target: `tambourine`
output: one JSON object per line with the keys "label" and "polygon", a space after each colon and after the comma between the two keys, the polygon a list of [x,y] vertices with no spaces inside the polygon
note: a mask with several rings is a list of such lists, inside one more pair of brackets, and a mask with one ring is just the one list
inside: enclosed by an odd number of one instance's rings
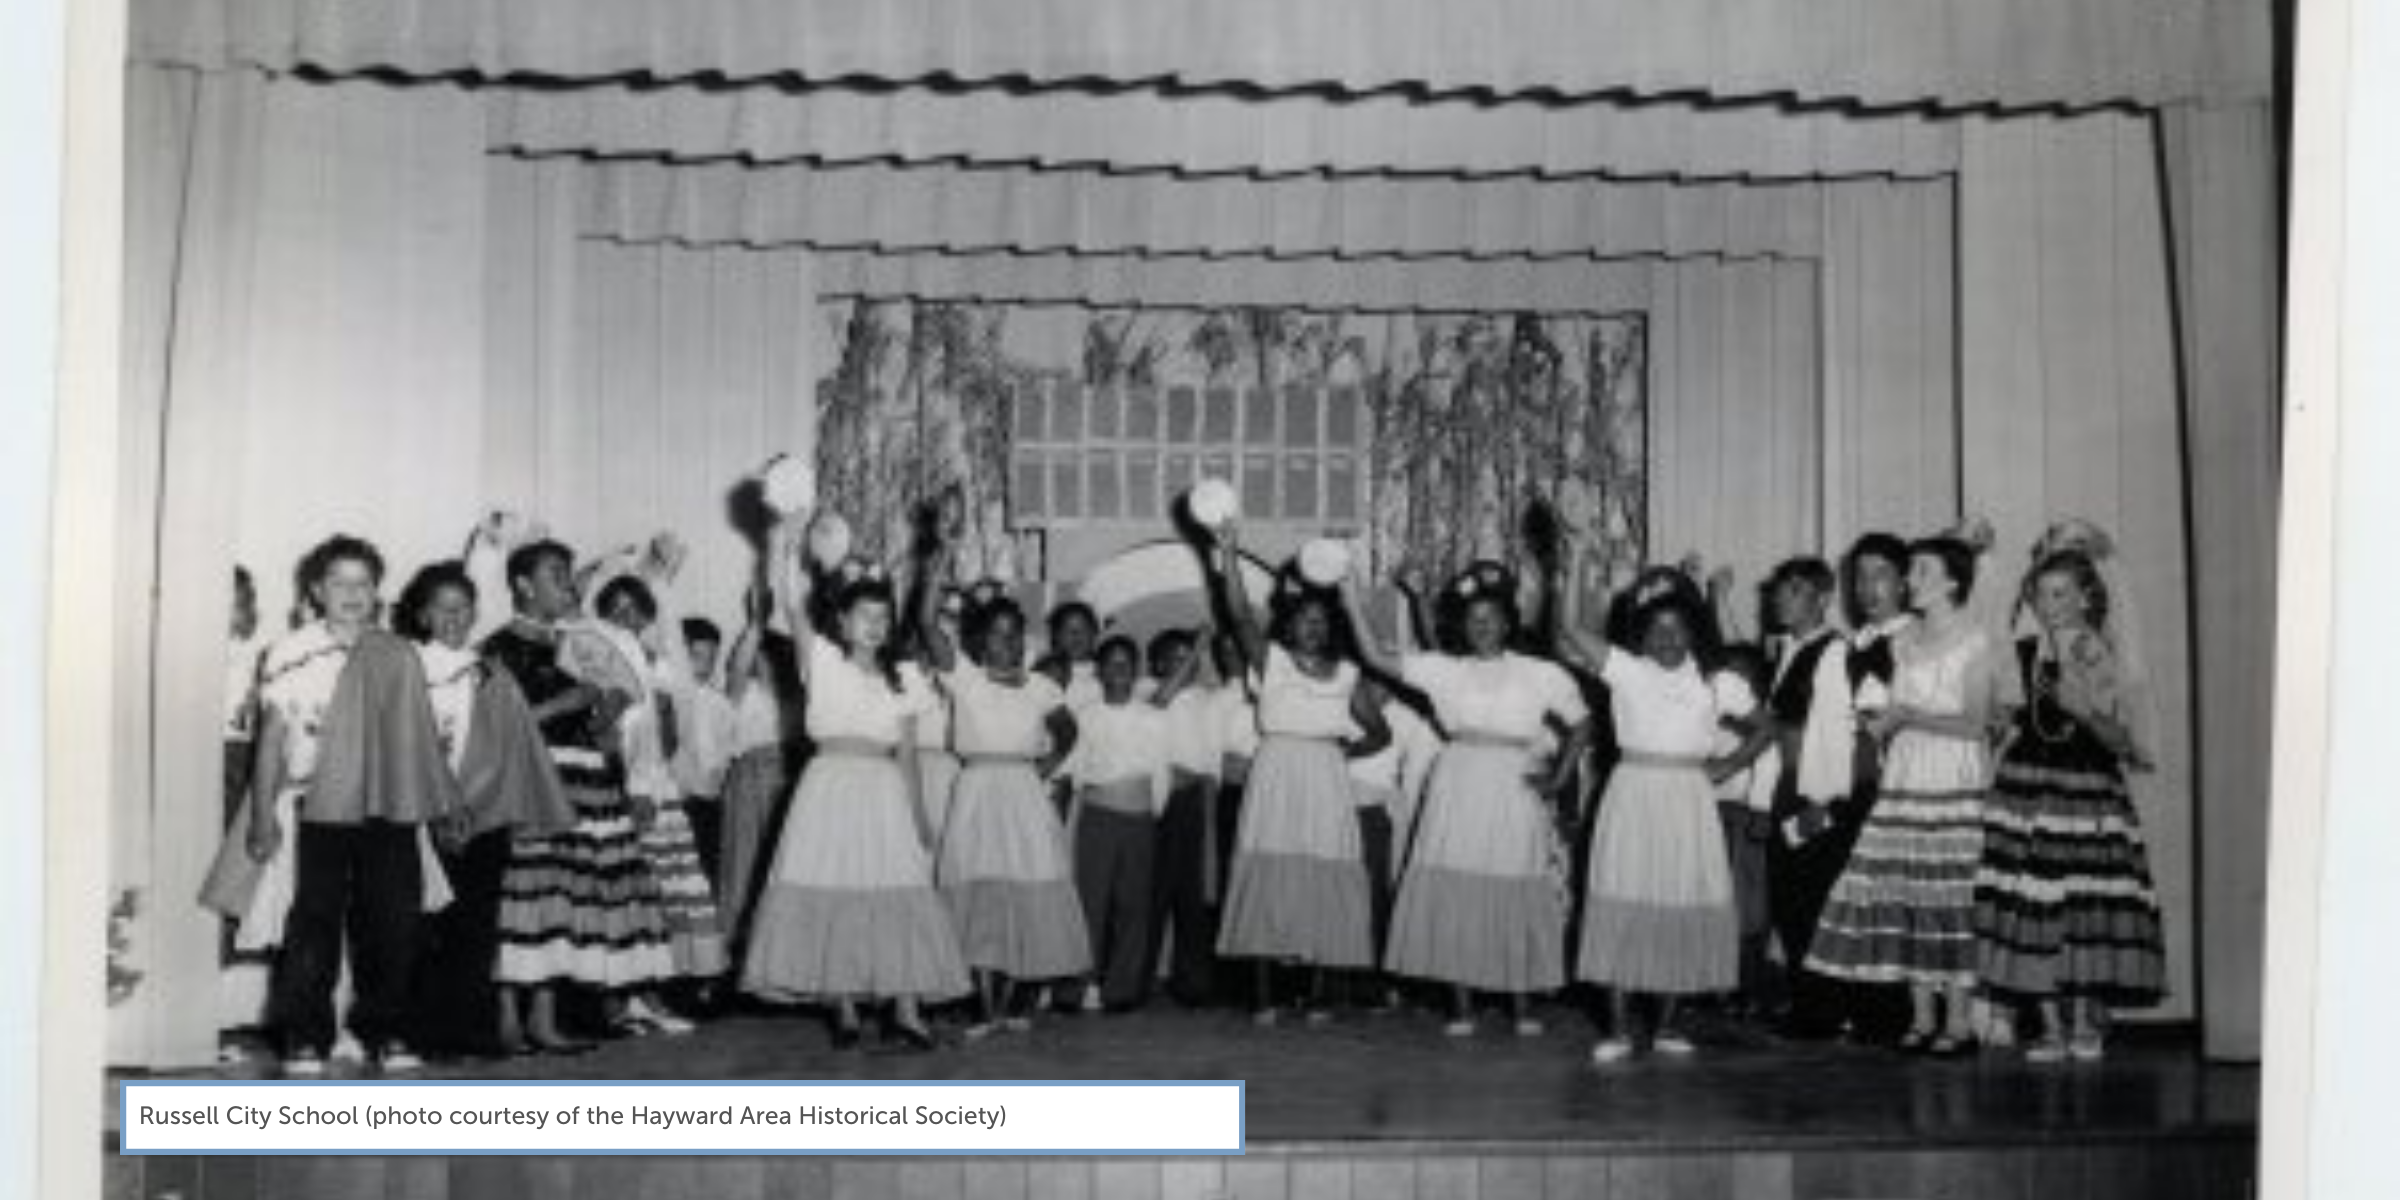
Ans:
{"label": "tambourine", "polygon": [[763,465],[758,474],[762,498],[768,507],[782,516],[789,516],[814,506],[816,500],[817,482],[814,470],[805,461],[787,454],[778,454]]}
{"label": "tambourine", "polygon": [[1353,560],[1349,546],[1342,539],[1318,538],[1302,546],[1297,558],[1299,573],[1308,583],[1321,588],[1335,588],[1347,579],[1351,573]]}
{"label": "tambourine", "polygon": [[1238,495],[1232,484],[1220,479],[1210,478],[1199,481],[1190,491],[1187,498],[1188,507],[1195,522],[1205,529],[1213,531],[1223,527],[1238,515]]}
{"label": "tambourine", "polygon": [[807,551],[810,559],[819,569],[830,572],[840,570],[849,558],[854,541],[852,530],[847,522],[836,513],[822,513],[811,524],[807,534]]}

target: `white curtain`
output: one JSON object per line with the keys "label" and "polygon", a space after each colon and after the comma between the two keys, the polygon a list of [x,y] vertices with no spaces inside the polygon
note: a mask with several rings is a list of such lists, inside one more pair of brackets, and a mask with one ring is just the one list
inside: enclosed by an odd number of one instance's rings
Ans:
{"label": "white curtain", "polygon": [[2263,103],[2217,107],[2179,106],[2163,114],[2166,175],[2171,195],[2189,463],[2193,556],[2199,799],[2207,833],[2200,846],[2206,889],[2200,903],[2206,1047],[2213,1056],[2253,1060],[2260,1054],[2269,781],[2272,757],[2274,646],[2281,440],[2280,219],[2273,115]]}
{"label": "white curtain", "polygon": [[2010,0],[1505,0],[1320,0],[1304,5],[1278,0],[1055,0],[997,5],[986,0],[699,0],[665,7],[648,0],[403,0],[333,7],[307,0],[136,0],[131,31],[135,61],[444,75],[770,79],[867,77],[893,81],[1170,81],[1188,86],[1247,85],[1277,91],[1325,85],[1351,92],[1404,89],[1578,96],[1621,89],[1647,95],[1699,92],[1729,98],[1790,94],[1805,102],[2033,106],[2155,102],[2204,96],[2265,97],[2271,88],[2269,7],[2251,0]]}
{"label": "white curtain", "polygon": [[2135,792],[2167,921],[2171,997],[2160,1015],[2183,1017],[2195,1012],[2194,791],[2192,726],[2191,615],[2192,576],[2187,554],[2185,430],[2179,403],[2165,201],[2153,124],[2143,117],[2108,112],[2066,119],[2037,118],[1969,123],[1960,198],[1962,488],[1965,509],[1992,519],[2000,535],[1995,577],[1977,585],[1997,602],[2025,571],[2029,546],[2051,520],[2068,515],[2087,517],[2112,532],[2145,612],[2147,645],[2161,717],[2158,771],[2135,779]]}
{"label": "white curtain", "polygon": [[492,148],[529,154],[700,161],[852,163],[889,160],[1062,168],[1103,162],[1118,170],[1170,170],[1183,175],[1438,174],[1776,179],[1875,176],[1918,178],[1954,172],[1959,158],[1956,123],[1922,112],[1795,111],[1769,100],[1727,106],[1684,98],[1643,101],[1612,95],[1500,105],[1473,96],[1188,93],[1157,87],[1077,91],[803,88],[661,89],[617,82],[565,89],[494,91],[490,97]]}
{"label": "white curtain", "polygon": [[1911,535],[1938,529],[1958,515],[1960,484],[1957,240],[1955,182],[1913,186],[1862,184],[1828,196],[1822,265],[1824,362],[1824,545],[1827,555],[1838,554],[1863,532],[1882,531]]}
{"label": "white curtain", "polygon": [[1812,255],[1817,252],[1827,195],[1874,184],[1811,181],[1774,183],[1580,179],[1316,178],[1188,177],[1094,169],[1039,170],[873,163],[839,167],[609,162],[591,164],[584,233],[621,240],[845,249],[1123,253],[1178,255],[1567,257]]}
{"label": "white curtain", "polygon": [[1679,262],[1656,265],[1650,306],[1652,380],[1649,428],[1651,558],[1668,563],[1696,550],[1753,583],[1784,557],[1819,545],[1823,434],[1819,417],[1818,267],[1808,262],[1709,263]]}

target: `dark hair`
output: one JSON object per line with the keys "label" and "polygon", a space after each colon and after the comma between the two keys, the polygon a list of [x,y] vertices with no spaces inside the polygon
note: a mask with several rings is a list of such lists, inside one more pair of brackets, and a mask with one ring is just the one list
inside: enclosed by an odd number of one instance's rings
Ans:
{"label": "dark hair", "polygon": [[1047,627],[1054,639],[1070,619],[1080,617],[1097,630],[1100,624],[1096,611],[1090,604],[1080,601],[1070,601],[1053,608],[1047,616]]}
{"label": "dark hair", "polygon": [[1179,648],[1189,652],[1196,652],[1197,640],[1193,632],[1183,629],[1169,629],[1154,635],[1149,641],[1145,650],[1145,662],[1154,666],[1163,657]]}
{"label": "dark hair", "polygon": [[641,579],[629,574],[615,576],[603,586],[594,603],[594,611],[604,616],[620,602],[630,600],[646,620],[654,620],[658,613],[658,605],[654,593]]}
{"label": "dark hair", "polygon": [[1971,593],[1975,582],[1977,553],[1973,548],[1958,538],[1941,535],[1920,540],[1910,545],[1910,557],[1929,556],[1940,562],[1945,573],[1951,581],[1951,602],[1955,605],[1963,605]]}
{"label": "dark hair", "polygon": [[1523,619],[1516,600],[1518,587],[1515,575],[1502,564],[1492,560],[1478,560],[1467,567],[1442,590],[1435,606],[1435,637],[1440,648],[1453,653],[1463,653],[1467,650],[1465,629],[1468,616],[1475,605],[1489,603],[1499,605],[1506,627],[1503,641],[1512,640],[1523,628]]}
{"label": "dark hair", "polygon": [[1121,634],[1112,634],[1100,641],[1095,652],[1095,661],[1106,658],[1111,655],[1121,653],[1132,659],[1138,672],[1143,660],[1140,648],[1132,637]]}
{"label": "dark hair", "polygon": [[[853,649],[844,640],[840,619],[862,603],[880,603],[897,615],[897,596],[889,580],[879,575],[866,575],[843,580],[832,591],[826,611],[834,618],[826,636],[847,654]],[[897,627],[877,652],[877,664],[890,688],[896,693],[904,690],[898,667],[902,657]]]}
{"label": "dark hair", "polygon": [[1836,576],[1831,566],[1822,559],[1814,556],[1801,556],[1786,560],[1775,567],[1769,578],[1769,587],[1778,587],[1789,582],[1808,587],[1821,595],[1831,596],[1836,590]]}
{"label": "dark hair", "polygon": [[1331,636],[1331,653],[1349,658],[1354,641],[1338,591],[1313,584],[1301,575],[1293,561],[1279,571],[1270,601],[1266,634],[1270,642],[1288,646],[1292,625],[1300,613],[1313,606],[1322,608],[1327,618]]}
{"label": "dark hair", "polygon": [[385,563],[379,551],[368,541],[351,535],[339,534],[320,542],[303,557],[297,570],[297,578],[304,594],[324,580],[336,563],[344,561],[357,562],[366,567],[373,582],[380,585],[385,573]]}
{"label": "dark hair", "polygon": [[238,591],[248,590],[255,592],[255,585],[251,574],[246,567],[236,564],[233,569],[233,586]]}
{"label": "dark hair", "polygon": [[1001,595],[981,603],[970,603],[960,617],[960,637],[970,647],[979,646],[1003,618],[1014,618],[1021,629],[1026,619],[1022,606],[1011,596]]}
{"label": "dark hair", "polygon": [[685,617],[681,623],[681,633],[686,643],[707,642],[722,644],[723,638],[720,627],[706,617]]}
{"label": "dark hair", "polygon": [[[1691,631],[1694,655],[1705,672],[1714,670],[1722,638],[1701,587],[1680,569],[1670,566],[1656,566],[1640,572],[1634,583],[1613,599],[1605,627],[1610,641],[1622,647],[1637,648],[1643,633],[1659,613],[1671,607]],[[1643,599],[1647,593],[1659,593]]]}
{"label": "dark hair", "polygon": [[2057,550],[2043,557],[2026,575],[2020,593],[2020,604],[2031,608],[2035,585],[2042,577],[2052,574],[2067,574],[2084,593],[2090,610],[2090,623],[2096,629],[2106,630],[2110,607],[2110,595],[2105,581],[2091,557],[2082,550]]}
{"label": "dark hair", "polygon": [[1864,624],[1867,618],[1857,591],[1857,577],[1861,564],[1870,559],[1880,560],[1893,567],[1896,573],[1904,577],[1908,569],[1909,545],[1905,540],[1887,532],[1871,532],[1857,538],[1842,558],[1841,580],[1843,604],[1846,614],[1853,624]]}
{"label": "dark hair", "polygon": [[560,563],[563,570],[572,571],[575,558],[571,550],[563,544],[551,539],[541,539],[519,547],[508,554],[505,566],[506,577],[512,586],[537,574],[544,562],[554,560]]}
{"label": "dark hair", "polygon": [[431,640],[432,630],[422,614],[440,591],[447,588],[463,591],[471,603],[478,601],[478,589],[461,561],[444,560],[427,565],[416,572],[402,590],[393,617],[394,630],[408,640],[422,643]]}

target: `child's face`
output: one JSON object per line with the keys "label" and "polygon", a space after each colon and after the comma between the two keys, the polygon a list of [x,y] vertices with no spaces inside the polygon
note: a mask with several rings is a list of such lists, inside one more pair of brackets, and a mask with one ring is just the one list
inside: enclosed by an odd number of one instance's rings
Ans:
{"label": "child's face", "polygon": [[981,665],[990,670],[1013,671],[1023,666],[1025,652],[1025,632],[1022,617],[1005,612],[992,618],[982,635],[977,651]]}
{"label": "child's face", "polygon": [[721,648],[718,640],[706,638],[687,639],[687,653],[696,676],[704,680],[711,678],[716,671]]}
{"label": "child's face", "polygon": [[1642,654],[1659,665],[1670,669],[1679,668],[1689,658],[1691,647],[1691,630],[1681,614],[1669,610],[1655,615],[1643,630],[1641,638]]}
{"label": "child's face", "polygon": [[1952,588],[1953,584],[1940,558],[1931,554],[1920,554],[1912,557],[1907,585],[1912,605],[1922,612],[1953,607]]}
{"label": "child's face", "polygon": [[1121,703],[1130,698],[1138,677],[1139,667],[1136,654],[1129,646],[1113,646],[1099,658],[1097,668],[1104,695],[1111,703]]}
{"label": "child's face", "polygon": [[1893,563],[1880,556],[1861,556],[1854,564],[1852,582],[1862,614],[1869,622],[1882,622],[1898,615],[1903,611],[1905,587],[1901,570]]}
{"label": "child's face", "polygon": [[1805,580],[1788,578],[1778,583],[1773,592],[1773,607],[1777,625],[1785,630],[1804,631],[1812,629],[1823,622],[1828,600],[1820,591]]}
{"label": "child's face", "polygon": [[557,556],[544,556],[534,564],[529,574],[512,583],[521,612],[536,621],[557,621],[572,615],[581,603],[573,577],[571,564]]}
{"label": "child's face", "polygon": [[2072,575],[2062,571],[2052,571],[2037,577],[2032,590],[2032,607],[2042,626],[2053,633],[2086,628],[2089,623],[2089,599]]}
{"label": "child's face", "polygon": [[1477,655],[1488,656],[1500,653],[1505,647],[1509,631],[1509,622],[1503,606],[1495,599],[1479,599],[1469,604],[1465,614],[1464,631],[1470,650]]}
{"label": "child's face", "polygon": [[465,590],[455,587],[439,587],[427,601],[421,617],[436,642],[453,649],[464,649],[472,632],[476,617],[476,603]]}
{"label": "child's face", "polygon": [[841,615],[841,623],[845,642],[856,651],[866,653],[878,653],[889,640],[893,616],[891,607],[880,600],[860,600]]}
{"label": "child's face", "polygon": [[600,616],[607,622],[629,632],[640,634],[647,629],[653,618],[630,594],[619,593]]}
{"label": "child's face", "polygon": [[1092,620],[1079,611],[1062,618],[1057,629],[1057,651],[1069,662],[1091,661],[1098,632]]}
{"label": "child's face", "polygon": [[329,623],[358,628],[372,621],[377,605],[375,576],[366,563],[353,559],[338,559],[329,565],[324,576],[311,586],[311,595],[318,609]]}
{"label": "child's face", "polygon": [[1192,656],[1191,643],[1179,639],[1171,642],[1163,643],[1151,653],[1149,666],[1152,677],[1158,679],[1167,679],[1183,669]]}

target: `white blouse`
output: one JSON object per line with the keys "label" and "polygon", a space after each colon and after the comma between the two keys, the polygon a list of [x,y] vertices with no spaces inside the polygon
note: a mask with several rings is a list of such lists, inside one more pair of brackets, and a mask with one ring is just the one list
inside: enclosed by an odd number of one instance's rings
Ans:
{"label": "white blouse", "polygon": [[312,780],[319,753],[323,722],[350,649],[336,640],[323,622],[313,622],[274,643],[265,653],[260,671],[259,700],[262,709],[273,709],[286,731],[283,748],[286,789],[301,787]]}
{"label": "white blouse", "polygon": [[1442,725],[1453,738],[1479,737],[1532,744],[1539,741],[1550,731],[1545,719],[1553,715],[1570,725],[1580,724],[1590,712],[1571,676],[1555,663],[1510,652],[1491,659],[1433,653],[1408,654],[1402,658],[1402,678],[1429,698]]}
{"label": "white blouse", "polygon": [[1168,766],[1166,720],[1163,711],[1143,700],[1130,700],[1123,704],[1097,703],[1077,713],[1078,737],[1072,756],[1071,775],[1082,785],[1109,786],[1134,781],[1148,781],[1151,811],[1162,809],[1166,795]]}
{"label": "white blouse", "polygon": [[1029,758],[1040,755],[1048,745],[1048,715],[1066,705],[1065,694],[1052,679],[1029,671],[1020,685],[1011,686],[995,681],[983,667],[963,661],[941,677],[952,699],[951,742],[960,756],[992,755]]}
{"label": "white blouse", "polygon": [[437,732],[446,759],[455,774],[462,766],[475,703],[480,657],[470,649],[454,649],[437,641],[418,643],[417,650],[425,674],[429,700],[434,714]]}
{"label": "white blouse", "polygon": [[919,715],[926,701],[926,692],[908,689],[895,690],[881,669],[856,666],[835,643],[812,631],[804,636],[804,652],[810,656],[805,717],[808,735],[818,741],[845,740],[870,742],[897,747],[902,741],[904,722]]}
{"label": "white blouse", "polygon": [[1690,657],[1675,669],[1664,668],[1645,656],[1613,650],[1603,664],[1602,678],[1609,686],[1617,741],[1624,752],[1693,759],[1706,759],[1717,742],[1720,715],[1716,694]]}
{"label": "white blouse", "polygon": [[1321,679],[1306,674],[1280,645],[1268,648],[1265,667],[1258,679],[1257,726],[1263,735],[1318,739],[1340,739],[1348,736],[1354,727],[1350,711],[1351,698],[1359,675],[1355,665],[1346,661],[1339,663],[1331,677]]}

